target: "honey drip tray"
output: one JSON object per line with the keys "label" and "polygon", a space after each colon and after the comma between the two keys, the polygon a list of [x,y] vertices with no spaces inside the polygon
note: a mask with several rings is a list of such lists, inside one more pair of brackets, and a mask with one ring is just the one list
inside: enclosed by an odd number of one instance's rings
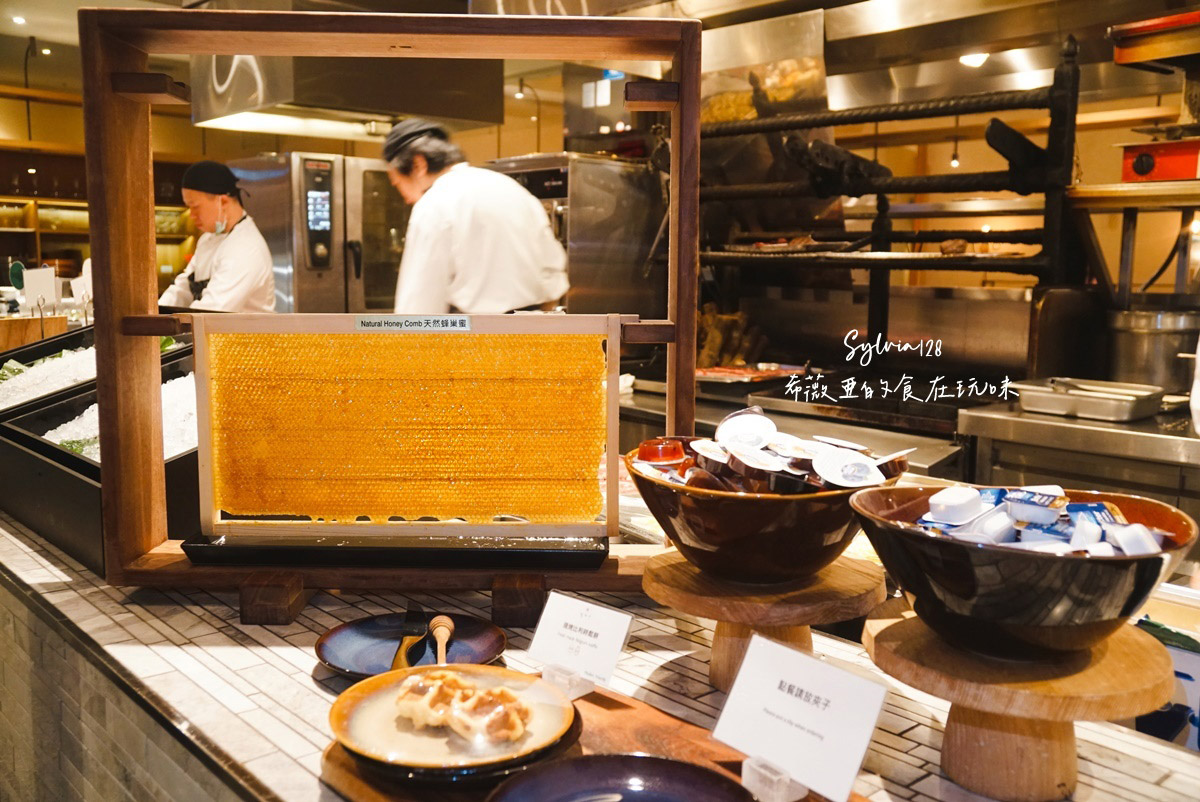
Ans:
{"label": "honey drip tray", "polygon": [[565,570],[596,570],[603,564],[609,553],[608,537],[492,535],[482,536],[458,535],[289,535],[274,534],[261,536],[218,537],[210,539],[200,534],[184,541],[181,546],[191,563],[205,565],[249,565],[339,567],[385,567]]}

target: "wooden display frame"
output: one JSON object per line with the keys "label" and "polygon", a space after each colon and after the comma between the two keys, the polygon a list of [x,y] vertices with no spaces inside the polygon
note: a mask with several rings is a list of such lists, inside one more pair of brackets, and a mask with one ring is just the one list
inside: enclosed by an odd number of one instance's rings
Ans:
{"label": "wooden display frame", "polygon": [[[695,404],[694,374],[698,280],[700,24],[697,20],[251,11],[81,9],[79,21],[94,292],[101,444],[106,480],[102,487],[106,579],[113,584],[226,588],[239,586],[256,570],[251,567],[193,566],[175,541],[167,540],[158,346],[143,335],[182,329],[185,321],[158,317],[155,264],[149,94],[126,91],[133,81],[127,74],[146,73],[149,54],[367,57],[508,58],[570,60],[654,60],[671,62],[672,84],[632,97],[671,113],[670,230],[667,321],[621,324],[625,342],[668,342],[667,432],[684,435],[693,432]],[[537,575],[473,571],[313,568],[291,571],[309,588],[381,588],[498,589],[524,599],[534,585],[567,589],[637,590],[648,549],[616,545],[606,565],[594,572],[560,572]]]}
{"label": "wooden display frame", "polygon": [[[619,360],[608,355],[619,354],[622,320],[636,323],[636,317],[613,315],[471,315],[469,330],[443,333],[443,337],[469,337],[482,334],[516,334],[529,335],[588,334],[605,336],[606,370],[605,408],[606,522],[584,522],[565,524],[541,524],[525,522],[500,522],[480,523],[407,521],[384,523],[289,521],[222,521],[214,503],[214,468],[212,463],[209,347],[206,338],[207,334],[236,333],[304,334],[378,334],[357,329],[358,317],[379,317],[374,315],[333,314],[275,314],[201,315],[192,316],[197,396],[199,497],[201,530],[206,537],[292,535],[328,536],[342,534],[365,535],[395,535],[532,536],[589,537],[618,535],[619,393]],[[384,336],[405,337],[406,331],[394,331]]]}

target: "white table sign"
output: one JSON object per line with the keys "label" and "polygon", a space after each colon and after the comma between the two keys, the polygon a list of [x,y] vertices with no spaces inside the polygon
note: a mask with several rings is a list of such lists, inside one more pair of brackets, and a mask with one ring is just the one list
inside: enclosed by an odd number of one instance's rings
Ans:
{"label": "white table sign", "polygon": [[23,278],[25,283],[24,290],[27,305],[33,312],[35,316],[38,312],[38,301],[40,296],[45,301],[42,310],[44,314],[48,315],[52,313],[54,305],[59,301],[58,283],[54,268],[46,268],[28,269],[24,271]]}
{"label": "white table sign", "polygon": [[611,678],[630,631],[632,615],[619,610],[587,602],[551,591],[529,647],[529,654],[545,663],[571,669],[592,682],[607,684]]}
{"label": "white table sign", "polygon": [[715,738],[751,756],[757,756],[787,771],[795,781],[835,802],[848,799],[874,730],[888,689],[884,685],[755,634],[752,639],[713,733]]}

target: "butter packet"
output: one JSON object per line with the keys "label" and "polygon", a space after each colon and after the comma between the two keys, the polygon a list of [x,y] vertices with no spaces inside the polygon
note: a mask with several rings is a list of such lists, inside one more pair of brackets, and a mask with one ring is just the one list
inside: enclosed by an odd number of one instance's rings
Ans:
{"label": "butter packet", "polygon": [[947,534],[955,538],[971,542],[993,545],[1016,541],[1018,535],[1011,519],[1004,508],[996,507],[992,508],[965,525],[955,528]]}
{"label": "butter packet", "polygon": [[1142,524],[1110,524],[1103,529],[1104,541],[1111,544],[1124,554],[1130,556],[1134,556],[1159,553],[1162,549],[1162,545],[1167,534],[1161,530],[1152,529]]}
{"label": "butter packet", "polygon": [[1125,524],[1127,521],[1117,506],[1108,502],[1076,502],[1065,505],[1067,514],[1073,524],[1077,524],[1079,517],[1086,516],[1093,522],[1102,526],[1109,524]]}
{"label": "butter packet", "polygon": [[1026,522],[1033,524],[1054,524],[1069,503],[1067,497],[1035,492],[1026,490],[1017,490],[1006,493],[1005,502],[1008,506],[1009,514],[1014,520]]}
{"label": "butter packet", "polygon": [[1038,541],[1030,542],[1018,541],[996,544],[1009,548],[1060,555],[1068,554],[1072,551],[1072,547],[1067,543],[1063,541],[1055,539],[1056,540]]}
{"label": "butter packet", "polygon": [[1004,499],[1007,492],[1005,488],[992,488],[981,488],[977,489],[980,505],[975,513],[957,522],[948,522],[935,516],[933,512],[927,513],[917,520],[918,525],[928,529],[936,529],[947,535],[957,528],[966,528],[996,508]]}
{"label": "butter packet", "polygon": [[994,507],[1000,504],[1005,498],[1008,492],[1005,488],[993,487],[988,488],[980,488],[979,492],[983,503],[985,507]]}
{"label": "butter packet", "polygon": [[1074,533],[1074,529],[1069,522],[1056,521],[1048,524],[1029,523],[1021,530],[1020,537],[1021,542],[1034,542],[1057,541],[1069,543]]}

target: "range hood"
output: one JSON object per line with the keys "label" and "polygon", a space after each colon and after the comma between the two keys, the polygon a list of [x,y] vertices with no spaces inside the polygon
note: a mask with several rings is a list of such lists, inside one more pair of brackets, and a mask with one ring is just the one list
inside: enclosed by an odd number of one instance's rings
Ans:
{"label": "range hood", "polygon": [[[383,58],[314,58],[194,55],[190,61],[193,123],[199,126],[278,134],[381,141],[396,118],[418,116],[439,120],[455,131],[503,123],[503,62],[498,60]],[[237,10],[440,13],[468,13],[469,0],[202,0],[187,5],[193,8]]]}
{"label": "range hood", "polygon": [[[471,13],[687,17],[701,20],[706,28],[701,52],[706,60],[713,49],[724,46],[711,36],[715,29],[753,21],[783,18],[800,11],[824,10],[824,58],[830,109],[839,109],[878,104],[910,102],[962,94],[1049,86],[1064,38],[1071,34],[1078,40],[1081,71],[1081,101],[1097,101],[1180,91],[1180,76],[1148,73],[1115,65],[1106,32],[1109,25],[1169,15],[1195,4],[1186,0],[956,0],[944,3],[927,0],[600,0],[471,0]],[[635,74],[662,78],[662,65],[630,67]]]}

